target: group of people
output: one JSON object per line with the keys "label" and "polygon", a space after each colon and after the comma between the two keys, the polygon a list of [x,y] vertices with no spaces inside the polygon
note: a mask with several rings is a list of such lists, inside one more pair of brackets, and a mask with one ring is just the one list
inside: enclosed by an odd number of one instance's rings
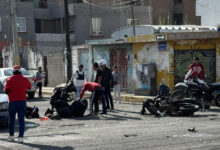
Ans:
{"label": "group of people", "polygon": [[[74,99],[75,101],[80,96],[79,101],[83,98],[85,91],[89,91],[92,92],[90,99],[90,116],[99,114],[99,103],[102,103],[102,110],[103,108],[102,114],[107,114],[107,109],[111,109],[112,110],[114,109],[114,105],[113,100],[111,93],[111,88],[113,88],[114,93],[114,97],[115,103],[117,100],[120,104],[121,102],[120,93],[120,89],[121,75],[118,70],[118,66],[114,66],[113,71],[107,67],[107,63],[106,60],[102,60],[98,63],[94,63],[93,66],[95,73],[93,82],[86,82],[85,74],[83,70],[83,65],[79,65],[79,69],[73,74],[72,80],[75,80],[75,84],[77,91],[75,94]],[[95,107],[94,112],[93,110],[93,106]]]}
{"label": "group of people", "polygon": [[[80,96],[79,101],[83,98],[85,91],[91,91],[92,93],[90,101],[90,115],[94,115],[99,113],[99,100],[102,104],[103,114],[107,114],[107,109],[114,109],[113,100],[111,94],[111,88],[114,87],[114,99],[119,101],[119,103],[121,102],[120,97],[120,86],[121,76],[118,70],[118,66],[114,66],[114,71],[112,72],[107,66],[107,62],[104,60],[102,60],[98,63],[94,63],[93,68],[95,72],[95,77],[94,82],[86,82],[85,74],[83,70],[83,65],[79,65],[79,70],[76,71],[73,76],[76,80],[75,84],[77,89],[74,100],[77,100],[78,96]],[[9,113],[9,140],[13,141],[15,140],[14,135],[14,126],[16,113],[18,114],[19,126],[19,133],[18,142],[21,143],[23,142],[23,139],[25,127],[25,121],[24,121],[26,106],[26,93],[28,89],[31,89],[31,85],[30,81],[26,78],[22,76],[21,70],[21,66],[13,66],[13,76],[8,78],[5,85],[4,89],[5,93],[9,95],[9,105],[8,109]],[[204,66],[199,62],[199,57],[195,57],[192,65],[190,65],[189,70],[191,70],[190,76],[193,77],[197,76],[199,78],[205,80]],[[38,68],[38,73],[36,74],[36,78],[37,84],[39,88],[39,96],[42,96],[42,82],[43,76],[41,67]],[[95,107],[95,111],[93,111],[93,104]],[[118,93],[118,97],[116,99],[116,93]]]}

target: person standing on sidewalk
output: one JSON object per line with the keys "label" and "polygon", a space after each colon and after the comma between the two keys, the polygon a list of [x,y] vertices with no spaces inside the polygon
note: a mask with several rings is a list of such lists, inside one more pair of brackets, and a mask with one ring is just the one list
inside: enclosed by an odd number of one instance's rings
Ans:
{"label": "person standing on sidewalk", "polygon": [[42,67],[38,67],[38,72],[36,74],[36,80],[37,86],[39,89],[39,98],[42,98],[42,84],[43,78],[44,76],[42,71]]}
{"label": "person standing on sidewalk", "polygon": [[77,99],[80,95],[82,88],[82,87],[86,80],[85,75],[83,70],[84,66],[82,65],[83,64],[79,65],[79,67],[77,71],[73,74],[72,79],[73,80],[75,79],[76,92],[74,97],[74,101],[77,100]]}
{"label": "person standing on sidewalk", "polygon": [[23,142],[23,138],[25,129],[25,120],[26,102],[26,93],[28,89],[31,89],[31,85],[30,81],[26,78],[22,76],[21,71],[21,67],[19,66],[14,66],[13,69],[13,76],[7,79],[6,84],[4,88],[5,93],[8,94],[9,98],[9,105],[8,109],[9,113],[9,140],[14,141],[14,126],[16,113],[18,113],[19,129],[19,131],[18,142],[21,143]]}
{"label": "person standing on sidewalk", "polygon": [[[113,89],[114,93],[114,99],[116,103],[116,100],[120,101],[118,102],[121,103],[120,90],[121,76],[120,72],[118,71],[118,67],[116,66],[115,65],[113,69],[115,70],[112,72],[113,78],[113,87],[114,85]],[[117,94],[118,94],[118,98],[117,98]]]}
{"label": "person standing on sidewalk", "polygon": [[86,82],[83,86],[80,96],[80,101],[83,98],[85,91],[89,91],[93,93],[92,94],[90,98],[90,112],[89,116],[93,116],[94,115],[93,112],[93,104],[95,104],[95,115],[97,115],[99,110],[99,108],[98,101],[101,96],[102,104],[103,112],[101,113],[106,114],[107,114],[106,105],[104,95],[104,89],[100,84],[93,82]]}
{"label": "person standing on sidewalk", "polygon": [[105,91],[104,94],[105,92],[105,96],[107,105],[107,109],[110,109],[110,105],[111,105],[111,109],[114,110],[114,106],[113,101],[111,94],[111,87],[113,78],[111,69],[110,69],[106,66],[107,64],[106,60],[101,60],[99,63],[102,69],[102,73],[103,73],[101,85],[104,87]]}

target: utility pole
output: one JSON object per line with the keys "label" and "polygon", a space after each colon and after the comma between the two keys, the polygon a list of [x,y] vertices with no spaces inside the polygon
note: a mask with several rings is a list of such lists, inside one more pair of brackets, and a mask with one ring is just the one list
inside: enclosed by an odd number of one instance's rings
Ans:
{"label": "utility pole", "polygon": [[10,0],[11,14],[12,30],[13,44],[12,48],[13,58],[12,65],[20,65],[20,55],[18,45],[18,34],[17,30],[16,17],[16,4],[15,0]]}
{"label": "utility pole", "polygon": [[136,35],[135,29],[135,25],[134,14],[133,5],[135,2],[135,0],[131,0],[131,9],[132,13],[133,27],[133,33],[135,37]]}
{"label": "utility pole", "polygon": [[72,76],[72,57],[71,44],[70,40],[69,21],[69,15],[68,4],[68,0],[64,0],[64,5],[65,15],[65,19],[66,35],[66,50],[67,66],[67,80],[71,80]]}

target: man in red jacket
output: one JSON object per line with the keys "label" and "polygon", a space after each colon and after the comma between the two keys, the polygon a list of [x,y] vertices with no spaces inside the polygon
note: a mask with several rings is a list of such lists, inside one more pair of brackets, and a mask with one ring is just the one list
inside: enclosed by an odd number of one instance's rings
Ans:
{"label": "man in red jacket", "polygon": [[199,62],[199,58],[197,57],[194,58],[194,63],[189,66],[190,75],[187,75],[188,79],[190,77],[194,77],[198,76],[199,79],[205,80],[205,75],[204,66]]}
{"label": "man in red jacket", "polygon": [[101,96],[103,110],[103,114],[107,114],[106,105],[104,95],[104,89],[100,84],[93,82],[86,82],[83,86],[80,96],[80,99],[82,99],[84,95],[85,91],[89,91],[93,93],[92,94],[90,98],[90,114],[88,115],[92,116],[93,114],[93,104],[95,104],[95,115],[98,114],[99,110],[99,106],[97,101],[98,101]]}
{"label": "man in red jacket", "polygon": [[14,141],[14,126],[16,113],[18,113],[19,129],[19,133],[18,142],[21,143],[23,142],[23,139],[25,127],[25,123],[24,119],[26,107],[26,95],[27,89],[31,89],[31,85],[30,81],[26,78],[22,76],[21,71],[21,67],[19,66],[14,66],[13,69],[13,76],[7,79],[6,84],[4,90],[7,95],[8,93],[9,99],[9,109],[8,107],[9,115],[9,140]]}

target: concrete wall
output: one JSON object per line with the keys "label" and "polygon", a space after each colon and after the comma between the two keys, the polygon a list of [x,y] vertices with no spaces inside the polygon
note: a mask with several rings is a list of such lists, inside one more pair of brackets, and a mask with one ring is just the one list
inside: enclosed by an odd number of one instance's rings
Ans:
{"label": "concrete wall", "polygon": [[[74,23],[76,38],[76,44],[81,44],[85,43],[85,40],[100,38],[106,38],[110,37],[112,32],[120,27],[128,26],[127,25],[127,19],[131,19],[132,17],[131,11],[130,7],[119,10],[120,9],[112,10],[105,10],[104,8],[92,7],[92,17],[95,18],[102,18],[102,35],[100,36],[95,36],[91,37],[90,34],[90,11],[89,5],[85,4],[74,4],[72,8],[74,10],[69,10],[72,11],[74,15],[74,19],[75,25]],[[150,7],[142,6],[136,6],[135,5],[134,10],[135,19],[140,19],[140,23],[143,24],[149,24],[151,23],[151,19],[149,13],[151,13],[151,11],[147,10],[151,8]]]}
{"label": "concrete wall", "polygon": [[133,80],[135,81],[134,88],[142,86],[142,83],[138,81],[135,73],[137,68],[136,69],[137,64],[145,64],[156,63],[156,81],[157,89],[161,83],[165,83],[169,85],[172,85],[173,83],[173,79],[170,75],[172,74],[172,70],[173,54],[173,48],[172,46],[168,44],[167,46],[167,50],[163,51],[159,51],[158,48],[158,43],[156,42],[152,43],[145,43],[147,44],[141,43],[134,43],[133,46],[134,59],[133,70]]}
{"label": "concrete wall", "polygon": [[201,25],[206,26],[216,26],[220,24],[220,17],[219,17],[220,15],[218,11],[220,6],[219,0],[201,0],[196,2],[196,14],[197,16],[201,16]]}

